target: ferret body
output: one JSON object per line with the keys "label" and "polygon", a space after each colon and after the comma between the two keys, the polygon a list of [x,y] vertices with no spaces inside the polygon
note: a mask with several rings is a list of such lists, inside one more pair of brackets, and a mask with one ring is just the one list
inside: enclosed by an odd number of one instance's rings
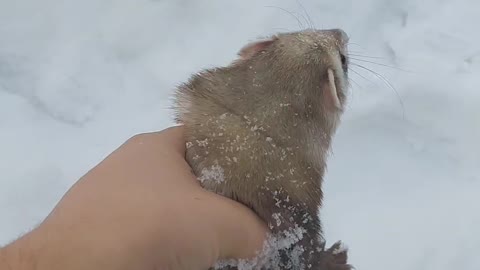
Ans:
{"label": "ferret body", "polygon": [[273,235],[286,236],[294,231],[300,234],[296,243],[281,255],[282,260],[270,269],[349,269],[346,250],[340,250],[338,243],[331,249],[326,249],[318,213],[323,198],[322,185],[328,153],[345,104],[348,82],[347,35],[340,29],[322,30],[309,29],[297,32],[283,33],[247,45],[238,53],[240,57],[228,66],[201,71],[177,89],[175,96],[176,120],[185,126],[187,145],[186,158],[204,188],[238,201],[251,208],[267,223]]}

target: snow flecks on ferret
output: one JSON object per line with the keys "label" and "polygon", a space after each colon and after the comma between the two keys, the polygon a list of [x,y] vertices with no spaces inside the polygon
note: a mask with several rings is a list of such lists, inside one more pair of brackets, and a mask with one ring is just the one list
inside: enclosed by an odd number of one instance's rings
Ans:
{"label": "snow flecks on ferret", "polygon": [[254,258],[246,260],[247,259],[233,260],[234,259],[217,261],[213,269],[221,269],[228,266],[232,266],[236,267],[240,270],[269,269],[276,269],[280,264],[285,262],[281,258],[286,255],[288,256],[288,265],[290,265],[290,269],[297,269],[299,270],[308,269],[308,266],[299,264],[301,257],[305,251],[304,247],[296,244],[302,240],[307,230],[299,226],[295,225],[295,226],[278,234],[268,234],[262,248]]}
{"label": "snow flecks on ferret", "polygon": [[197,145],[201,147],[206,147],[208,144],[208,139],[203,139],[205,140],[196,140]]}
{"label": "snow flecks on ferret", "polygon": [[273,214],[272,215],[272,216],[274,219],[276,223],[275,225],[278,227],[282,224],[281,218],[281,214],[279,213],[275,213]]}
{"label": "snow flecks on ferret", "polygon": [[217,164],[215,164],[210,167],[206,168],[203,168],[198,179],[202,183],[206,181],[213,181],[217,183],[221,183],[225,180],[224,175],[224,171],[222,167]]}
{"label": "snow flecks on ferret", "polygon": [[[186,147],[193,147],[199,154],[208,155],[208,151],[215,152],[211,147],[215,146],[218,154],[214,163],[206,165],[200,172],[198,179],[206,186],[214,186],[224,182],[238,163],[249,162],[256,165],[256,159],[261,159],[261,154],[271,157],[265,161],[272,159],[282,162],[282,166],[274,170],[265,169],[260,175],[244,174],[244,179],[248,182],[251,178],[260,177],[264,178],[264,183],[259,188],[263,196],[273,197],[273,205],[277,210],[272,214],[268,226],[276,233],[271,233],[267,238],[262,249],[253,260],[230,260],[217,262],[215,269],[221,268],[229,265],[234,266],[241,270],[248,270],[259,269],[263,267],[270,268],[277,266],[281,263],[288,263],[294,269],[308,269],[308,266],[299,265],[301,258],[307,248],[299,243],[306,233],[306,228],[315,220],[308,214],[298,210],[305,209],[305,205],[294,204],[294,198],[290,197],[276,182],[290,181],[292,187],[303,188],[306,183],[304,179],[306,174],[311,174],[312,167],[302,169],[296,166],[295,157],[299,151],[298,147],[283,144],[281,135],[265,133],[265,129],[256,118],[245,115],[241,117],[248,126],[247,132],[236,134],[229,133],[227,128],[229,117],[238,117],[225,112],[209,119],[205,126],[208,130],[208,139],[202,138],[188,143]],[[263,143],[261,147],[256,147],[255,141]],[[288,256],[288,262],[280,259]],[[290,104],[281,104],[285,108]],[[268,167],[267,163],[262,165]]]}

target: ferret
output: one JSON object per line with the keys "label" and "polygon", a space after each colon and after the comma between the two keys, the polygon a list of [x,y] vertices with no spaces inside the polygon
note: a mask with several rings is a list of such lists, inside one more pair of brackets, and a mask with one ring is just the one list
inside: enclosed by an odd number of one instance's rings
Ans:
{"label": "ferret", "polygon": [[284,237],[295,234],[297,241],[280,255],[281,259],[275,265],[260,269],[324,269],[347,270],[352,268],[347,262],[347,252],[338,241],[327,250],[318,213],[322,203],[322,185],[328,153],[346,103],[346,93],[349,87],[348,74],[347,34],[341,29],[308,30],[280,33],[245,45],[238,53],[238,57],[227,66],[202,70],[177,88],[174,95],[175,121],[185,127],[187,144],[186,159],[204,188],[237,201],[249,207],[268,224],[271,234],[278,237]]}

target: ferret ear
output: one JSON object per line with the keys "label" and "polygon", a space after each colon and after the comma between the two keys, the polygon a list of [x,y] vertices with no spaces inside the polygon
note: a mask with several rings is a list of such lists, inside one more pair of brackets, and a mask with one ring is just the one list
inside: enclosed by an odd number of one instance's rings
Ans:
{"label": "ferret ear", "polygon": [[240,59],[244,60],[248,59],[261,52],[264,51],[270,46],[277,40],[277,37],[272,37],[267,39],[250,43],[243,47],[238,53],[240,57]]}

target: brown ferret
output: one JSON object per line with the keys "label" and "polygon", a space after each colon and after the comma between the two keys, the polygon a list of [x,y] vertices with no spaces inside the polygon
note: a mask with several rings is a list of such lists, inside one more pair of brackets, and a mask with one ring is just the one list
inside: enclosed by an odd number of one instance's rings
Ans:
{"label": "brown ferret", "polygon": [[282,33],[248,44],[240,50],[238,59],[226,67],[203,70],[177,89],[175,96],[176,121],[185,126],[187,145],[186,158],[204,188],[243,203],[257,213],[268,225],[273,236],[284,237],[295,235],[292,245],[279,252],[280,259],[267,266],[255,266],[264,269],[350,269],[347,259],[347,251],[341,248],[339,241],[326,250],[318,211],[322,203],[322,182],[331,143],[345,105],[348,82],[347,34],[339,29],[320,30],[309,29],[296,32]]}

